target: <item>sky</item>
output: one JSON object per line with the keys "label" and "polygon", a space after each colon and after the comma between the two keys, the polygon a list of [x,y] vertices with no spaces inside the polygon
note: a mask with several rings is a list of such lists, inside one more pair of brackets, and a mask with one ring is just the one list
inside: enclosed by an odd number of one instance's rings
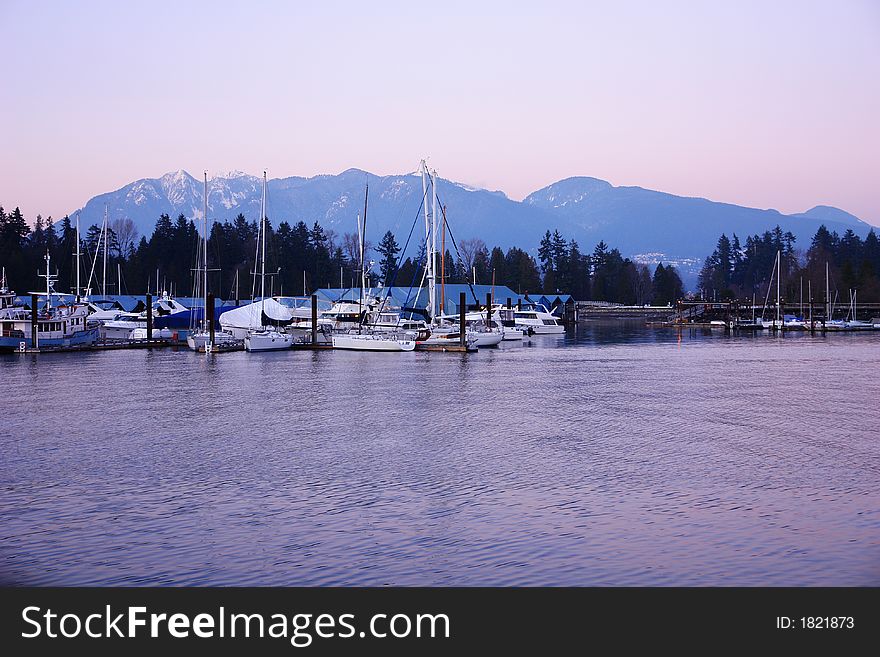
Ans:
{"label": "sky", "polygon": [[577,175],[785,212],[800,212],[820,204],[835,205],[880,226],[880,1],[601,2],[382,2],[156,1],[145,3],[81,1],[0,0],[3,52],[0,69],[0,206],[57,218],[84,205],[90,197],[173,170],[270,172],[270,177],[337,173],[353,166],[383,175],[413,171],[424,156],[443,178],[506,192],[516,200],[559,179]]}

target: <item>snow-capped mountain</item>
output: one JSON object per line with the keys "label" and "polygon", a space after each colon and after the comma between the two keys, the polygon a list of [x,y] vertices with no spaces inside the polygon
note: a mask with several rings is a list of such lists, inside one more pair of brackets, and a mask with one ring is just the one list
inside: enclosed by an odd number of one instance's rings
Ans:
{"label": "snow-capped mountain", "polygon": [[[652,254],[671,259],[701,261],[713,248],[721,232],[743,237],[779,226],[796,234],[798,246],[805,248],[821,223],[842,234],[848,227],[864,237],[871,227],[848,212],[822,205],[803,213],[784,215],[775,210],[756,209],[699,198],[682,197],[638,187],[616,187],[598,178],[576,177],[559,181],[529,195],[520,203],[498,193],[443,179],[438,182],[439,198],[447,210],[448,223],[456,240],[479,237],[491,246],[517,246],[534,251],[545,231],[558,229],[564,237],[577,239],[583,251],[589,251],[600,239],[627,255]],[[268,216],[273,223],[303,221],[310,225],[315,221],[336,233],[355,232],[357,212],[363,212],[365,187],[369,183],[368,238],[376,243],[387,229],[393,231],[402,245],[412,229],[411,248],[415,249],[424,230],[420,212],[422,197],[421,177],[413,173],[381,177],[355,168],[338,174],[272,179],[268,181]],[[84,226],[100,222],[107,202],[111,218],[131,217],[143,235],[150,235],[158,217],[164,213],[201,219],[203,203],[203,181],[182,170],[153,179],[143,179],[89,200],[81,212]],[[208,212],[210,221],[231,220],[240,213],[254,221],[259,213],[261,178],[237,171],[208,177]]]}

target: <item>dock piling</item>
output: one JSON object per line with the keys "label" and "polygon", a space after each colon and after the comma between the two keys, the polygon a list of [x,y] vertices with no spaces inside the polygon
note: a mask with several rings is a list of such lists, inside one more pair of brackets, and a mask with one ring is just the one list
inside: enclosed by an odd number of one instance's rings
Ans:
{"label": "dock piling", "polygon": [[146,328],[147,340],[149,343],[152,339],[153,329],[152,304],[152,295],[149,293],[147,293],[145,298],[146,302]]}
{"label": "dock piling", "polygon": [[312,345],[317,345],[317,296],[313,294],[311,297],[311,341]]}
{"label": "dock piling", "polygon": [[215,340],[215,322],[214,313],[215,307],[214,294],[210,293],[206,295],[205,319],[209,335],[209,343],[213,351]]}
{"label": "dock piling", "polygon": [[37,351],[39,347],[38,342],[38,306],[37,308],[38,298],[36,294],[31,294],[31,348]]}
{"label": "dock piling", "polygon": [[466,339],[466,296],[464,292],[461,292],[459,302],[459,312],[460,320],[459,324],[460,336],[460,345],[465,349],[467,344]]}

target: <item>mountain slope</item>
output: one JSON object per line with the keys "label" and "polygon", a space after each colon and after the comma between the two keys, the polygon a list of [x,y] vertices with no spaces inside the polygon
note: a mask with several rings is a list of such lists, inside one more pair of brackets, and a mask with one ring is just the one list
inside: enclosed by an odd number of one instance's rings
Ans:
{"label": "mountain slope", "polygon": [[[448,221],[456,240],[479,236],[490,246],[517,246],[534,251],[545,231],[557,229],[566,239],[575,238],[586,252],[602,239],[628,256],[651,254],[645,261],[672,260],[694,267],[712,250],[721,232],[742,237],[767,230],[777,225],[796,234],[798,247],[805,248],[821,223],[842,234],[848,228],[864,237],[871,227],[848,212],[827,206],[817,206],[804,213],[785,215],[775,210],[755,209],[701,198],[683,197],[637,187],[616,187],[598,178],[574,177],[551,184],[516,203],[502,193],[473,188],[447,180],[438,180],[439,197],[447,209]],[[420,210],[422,196],[421,177],[414,174],[379,176],[355,168],[338,174],[268,180],[268,215],[273,223],[303,221],[310,225],[315,221],[339,234],[356,231],[356,214],[363,211],[365,185],[369,184],[368,239],[376,243],[387,229],[393,231],[402,246],[412,228],[412,254],[425,230]],[[140,179],[120,189],[91,199],[82,210],[83,226],[100,222],[107,202],[111,218],[129,216],[143,235],[150,235],[160,213],[201,218],[203,199],[203,182],[182,170],[153,179]],[[235,172],[211,178],[208,184],[208,211],[211,221],[232,220],[239,212],[254,221],[259,213],[261,178]]]}

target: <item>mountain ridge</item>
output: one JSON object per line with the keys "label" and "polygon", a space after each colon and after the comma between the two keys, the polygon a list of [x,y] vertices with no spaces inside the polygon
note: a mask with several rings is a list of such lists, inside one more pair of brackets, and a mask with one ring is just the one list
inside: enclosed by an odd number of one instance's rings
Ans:
{"label": "mountain ridge", "polygon": [[[486,190],[450,180],[438,179],[438,196],[447,209],[448,224],[455,240],[482,238],[490,248],[518,246],[534,253],[545,231],[558,230],[567,239],[575,239],[586,252],[601,240],[635,259],[647,253],[650,261],[678,262],[687,277],[693,276],[703,258],[711,252],[721,232],[743,238],[779,226],[796,234],[798,248],[806,248],[820,224],[842,234],[847,228],[864,237],[872,227],[852,214],[833,206],[817,205],[804,212],[786,215],[774,209],[754,208],[632,186],[616,186],[598,177],[572,176],[538,189],[517,202],[502,192]],[[356,232],[356,214],[363,211],[365,186],[369,182],[369,236],[374,243],[387,230],[394,232],[401,246],[412,231],[412,250],[418,247],[422,192],[420,176],[413,172],[381,176],[353,167],[338,173],[268,179],[268,216],[273,223],[303,221],[310,225],[316,221],[338,234]],[[181,168],[156,178],[143,178],[89,200],[80,211],[84,227],[102,221],[105,202],[109,204],[110,218],[131,217],[141,234],[149,236],[160,214],[201,219],[204,183]],[[232,220],[239,212],[254,221],[259,213],[261,177],[234,170],[208,178],[208,217],[214,221]]]}

